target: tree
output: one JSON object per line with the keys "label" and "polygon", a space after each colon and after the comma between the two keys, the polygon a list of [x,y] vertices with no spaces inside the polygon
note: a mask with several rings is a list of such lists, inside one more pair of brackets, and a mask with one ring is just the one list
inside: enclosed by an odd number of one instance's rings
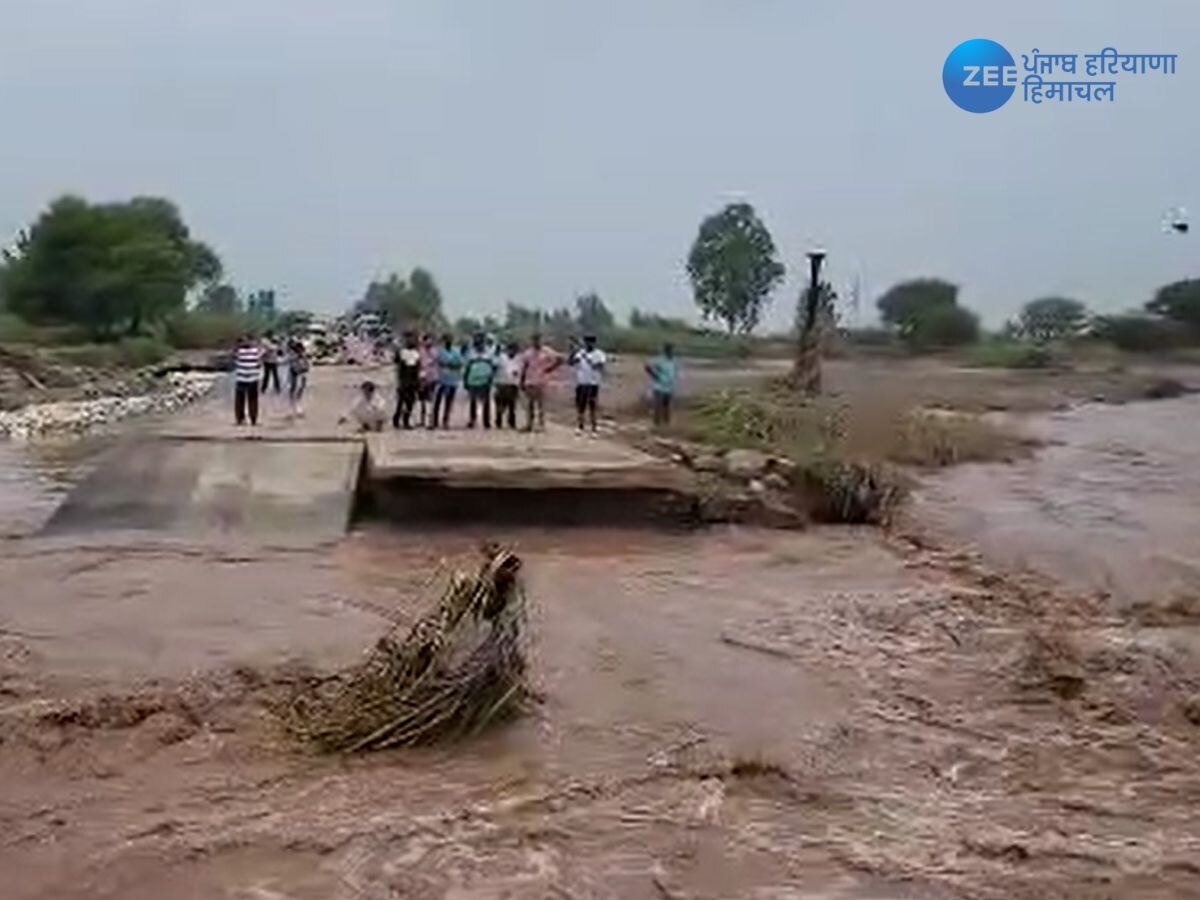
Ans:
{"label": "tree", "polygon": [[908,329],[901,336],[912,350],[926,350],[953,347],[973,343],[979,339],[979,318],[969,310],[955,305],[939,305],[923,308],[909,320]]}
{"label": "tree", "polygon": [[276,317],[277,313],[276,295],[274,290],[259,290],[247,296],[246,305],[246,311],[266,323],[272,323]]}
{"label": "tree", "polygon": [[576,311],[576,317],[580,330],[587,334],[602,334],[612,329],[615,323],[614,317],[601,298],[596,293],[592,292],[578,296],[575,301]]}
{"label": "tree", "polygon": [[177,208],[165,199],[140,197],[127,202],[94,205],[79,197],[66,196],[54,201],[6,254],[0,274],[0,289],[12,311],[32,321],[79,323],[98,337],[111,337],[124,330],[132,334],[183,309],[188,292],[199,285],[216,281],[221,275],[220,260],[208,246],[193,240]]}
{"label": "tree", "polygon": [[416,328],[436,331],[445,325],[442,307],[442,296],[434,278],[427,270],[418,267],[413,269],[407,280],[392,272],[385,281],[372,281],[356,307],[359,312],[375,312],[385,316],[394,328]]}
{"label": "tree", "polygon": [[241,300],[235,288],[227,283],[216,283],[207,286],[196,304],[196,310],[203,313],[229,315],[235,314],[241,311],[242,307]]}
{"label": "tree", "polygon": [[723,322],[729,333],[748,333],[756,327],[773,291],[784,277],[785,269],[778,259],[776,248],[770,234],[749,203],[735,203],[704,219],[690,251],[687,266],[696,303],[705,318]]}
{"label": "tree", "polygon": [[958,289],[957,285],[935,278],[919,278],[896,284],[878,299],[877,307],[884,322],[896,328],[902,338],[916,326],[917,322],[934,308],[956,307]]}
{"label": "tree", "polygon": [[1023,337],[1037,341],[1057,340],[1078,335],[1086,324],[1088,318],[1087,309],[1082,302],[1064,297],[1050,296],[1031,301],[1025,304],[1020,313],[1017,328],[1018,333]]}
{"label": "tree", "polygon": [[1155,295],[1145,306],[1146,310],[1151,313],[1184,325],[1195,334],[1200,334],[1200,279],[1188,279],[1169,284],[1159,288]]}

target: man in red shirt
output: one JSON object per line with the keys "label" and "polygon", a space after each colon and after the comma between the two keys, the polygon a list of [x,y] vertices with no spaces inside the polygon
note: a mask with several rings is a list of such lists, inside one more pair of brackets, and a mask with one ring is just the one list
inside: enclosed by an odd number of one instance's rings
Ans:
{"label": "man in red shirt", "polygon": [[543,345],[541,335],[536,333],[532,335],[531,345],[522,355],[520,385],[526,399],[526,422],[525,431],[530,432],[534,430],[536,422],[537,430],[545,430],[545,394],[551,374],[563,363],[563,357],[552,348]]}

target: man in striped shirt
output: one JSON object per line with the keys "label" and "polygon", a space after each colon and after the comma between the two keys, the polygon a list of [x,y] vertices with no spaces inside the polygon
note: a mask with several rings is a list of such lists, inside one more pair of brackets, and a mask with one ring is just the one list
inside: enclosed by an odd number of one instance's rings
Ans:
{"label": "man in striped shirt", "polygon": [[235,403],[235,417],[237,425],[242,426],[248,416],[251,426],[257,425],[259,404],[259,388],[263,373],[263,360],[261,347],[252,335],[246,334],[240,338],[234,357]]}

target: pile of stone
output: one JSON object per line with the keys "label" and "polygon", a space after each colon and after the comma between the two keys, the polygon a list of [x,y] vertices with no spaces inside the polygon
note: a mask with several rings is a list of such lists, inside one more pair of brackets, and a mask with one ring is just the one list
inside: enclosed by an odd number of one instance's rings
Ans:
{"label": "pile of stone", "polygon": [[78,434],[134,416],[174,411],[207,395],[221,375],[208,372],[176,372],[165,375],[151,392],[126,396],[107,396],[84,400],[33,404],[11,411],[0,411],[0,435],[17,441],[55,434]]}

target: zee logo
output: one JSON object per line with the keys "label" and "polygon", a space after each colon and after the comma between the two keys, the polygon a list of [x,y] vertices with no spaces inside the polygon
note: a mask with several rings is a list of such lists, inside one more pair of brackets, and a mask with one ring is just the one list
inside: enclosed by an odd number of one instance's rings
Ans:
{"label": "zee logo", "polygon": [[[964,69],[966,76],[963,81],[963,85],[969,87],[986,87],[1002,85],[1015,87],[1017,83],[1017,70],[1015,66],[988,66],[966,65]],[[982,71],[982,80],[979,79]]]}
{"label": "zee logo", "polygon": [[1018,74],[1013,57],[1001,44],[987,39],[978,38],[963,42],[953,49],[943,65],[943,84],[949,98],[960,108],[973,113],[993,112],[1010,99],[1018,82]]}

